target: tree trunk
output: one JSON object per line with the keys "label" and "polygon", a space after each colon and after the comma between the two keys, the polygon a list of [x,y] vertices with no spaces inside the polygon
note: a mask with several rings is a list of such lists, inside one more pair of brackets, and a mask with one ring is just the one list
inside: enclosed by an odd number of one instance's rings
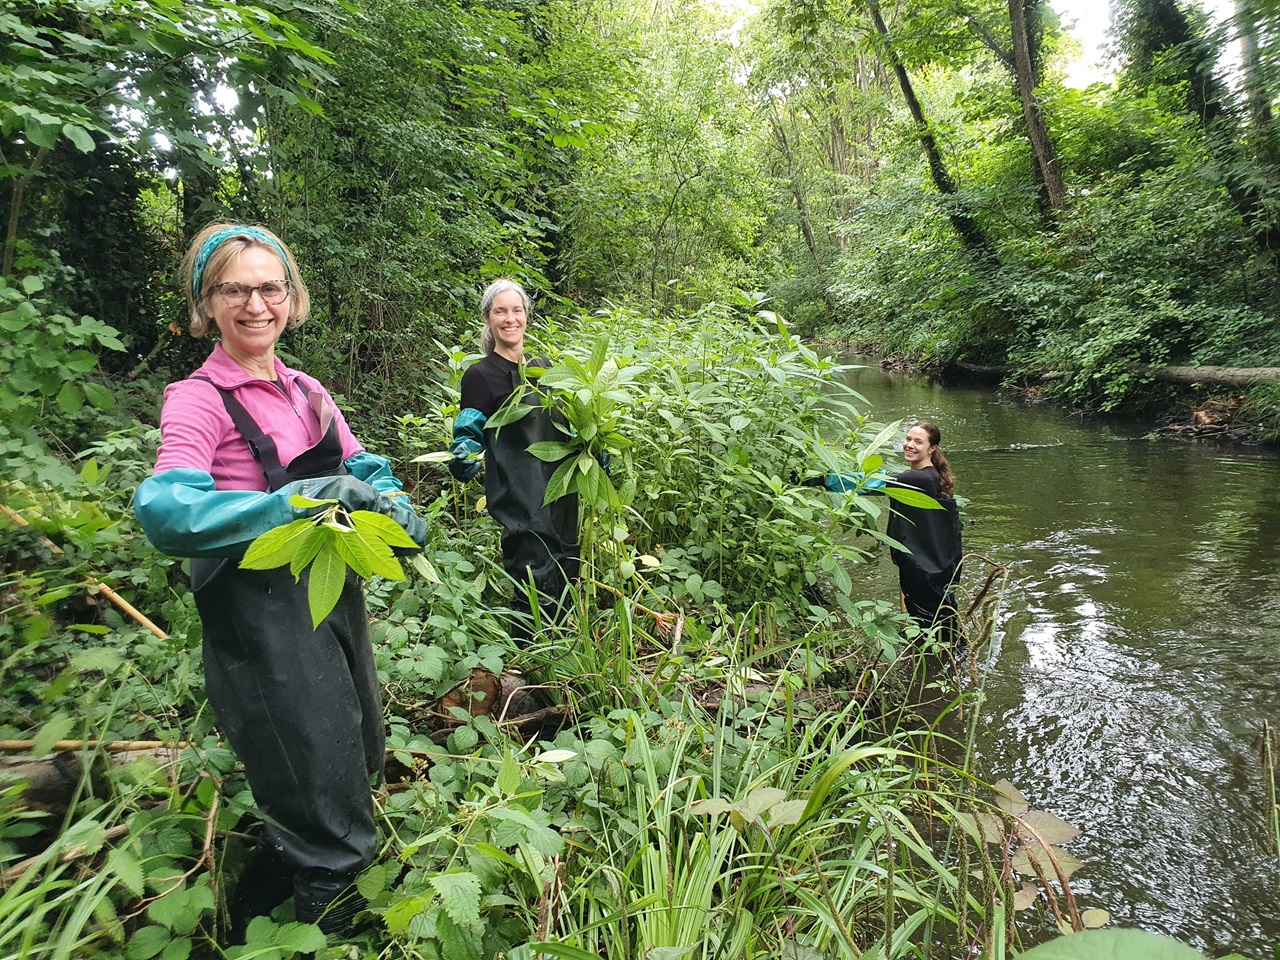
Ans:
{"label": "tree trunk", "polygon": [[1007,0],[1012,33],[1015,78],[1030,141],[1048,196],[1049,206],[1060,216],[1068,210],[1066,190],[1055,148],[1045,125],[1035,93],[1035,73],[1024,7],[1024,0]]}
{"label": "tree trunk", "polygon": [[812,258],[821,296],[829,312],[834,313],[835,309],[833,299],[829,291],[821,252],[816,240],[800,174],[796,171],[796,164],[785,129],[776,115],[770,115],[770,124],[774,139],[786,165],[787,178],[796,204],[800,229]]}
{"label": "tree trunk", "polygon": [[[876,0],[871,0],[868,9],[876,30],[883,40],[886,55],[889,60],[910,113],[916,124],[933,183],[940,194],[954,199],[959,192],[947,168],[904,65],[890,43],[888,30]],[[957,201],[948,214],[949,219],[966,249],[979,260],[990,261],[994,259],[994,252],[989,239],[979,224]]]}

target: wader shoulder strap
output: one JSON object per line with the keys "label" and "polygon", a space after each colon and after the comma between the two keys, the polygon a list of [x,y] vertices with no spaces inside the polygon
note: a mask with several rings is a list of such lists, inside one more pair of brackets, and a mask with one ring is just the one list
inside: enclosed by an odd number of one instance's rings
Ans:
{"label": "wader shoulder strap", "polygon": [[227,412],[237,429],[248,444],[252,454],[262,467],[271,491],[279,490],[290,482],[289,474],[282,464],[275,444],[272,438],[264,432],[244,407],[231,392],[223,389],[206,377],[194,376],[190,378],[206,381],[218,391]]}

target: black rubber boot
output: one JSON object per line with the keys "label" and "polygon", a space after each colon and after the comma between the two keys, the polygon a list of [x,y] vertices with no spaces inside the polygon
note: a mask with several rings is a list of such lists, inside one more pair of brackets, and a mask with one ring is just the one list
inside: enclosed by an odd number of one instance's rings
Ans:
{"label": "black rubber boot", "polygon": [[367,907],[367,902],[354,885],[357,874],[347,874],[316,868],[301,871],[294,876],[293,889],[295,904],[295,919],[300,922],[316,924],[325,935],[343,937],[353,931],[356,915]]}
{"label": "black rubber boot", "polygon": [[248,923],[257,916],[267,916],[294,892],[293,872],[284,862],[279,852],[269,839],[260,840],[247,862],[228,905],[229,927],[227,937],[228,946],[245,943]]}

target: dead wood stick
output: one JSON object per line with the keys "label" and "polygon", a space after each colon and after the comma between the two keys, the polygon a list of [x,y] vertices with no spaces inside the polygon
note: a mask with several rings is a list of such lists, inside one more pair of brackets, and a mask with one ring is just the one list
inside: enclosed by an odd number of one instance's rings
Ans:
{"label": "dead wood stick", "polygon": [[[5,887],[42,861],[43,853],[19,862],[0,873],[0,888]],[[87,842],[69,846],[58,854],[56,863],[64,863],[85,856],[90,850]],[[104,844],[124,836],[130,832],[129,824],[120,824],[106,830],[103,837]],[[101,848],[95,847],[94,852]]]}
{"label": "dead wood stick", "polygon": [[[86,581],[92,589],[102,593],[128,615],[158,638],[167,641],[169,636],[144,615],[109,587],[91,575],[86,575]],[[25,527],[30,525],[21,515],[4,504],[0,504],[0,510],[15,524]],[[63,550],[46,537],[41,536],[43,543],[58,555],[63,555]]]}
{"label": "dead wood stick", "polygon": [[[197,744],[186,742],[168,743],[160,741],[126,741],[64,740],[55,742],[49,749],[50,753],[77,752],[85,749],[96,750],[103,750],[110,753],[136,752],[169,748],[174,749],[195,748]],[[18,753],[29,752],[34,748],[36,740],[0,740],[0,753]]]}

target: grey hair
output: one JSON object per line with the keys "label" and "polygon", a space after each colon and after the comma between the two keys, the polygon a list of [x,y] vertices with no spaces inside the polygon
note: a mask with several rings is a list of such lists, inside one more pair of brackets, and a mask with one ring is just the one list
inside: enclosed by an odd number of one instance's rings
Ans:
{"label": "grey hair", "polygon": [[484,291],[481,297],[480,310],[484,324],[481,334],[481,351],[487,355],[493,353],[495,346],[495,340],[488,323],[489,317],[494,300],[501,294],[514,289],[520,296],[527,316],[532,312],[531,300],[528,294],[518,282],[505,278],[501,278],[492,282]]}

